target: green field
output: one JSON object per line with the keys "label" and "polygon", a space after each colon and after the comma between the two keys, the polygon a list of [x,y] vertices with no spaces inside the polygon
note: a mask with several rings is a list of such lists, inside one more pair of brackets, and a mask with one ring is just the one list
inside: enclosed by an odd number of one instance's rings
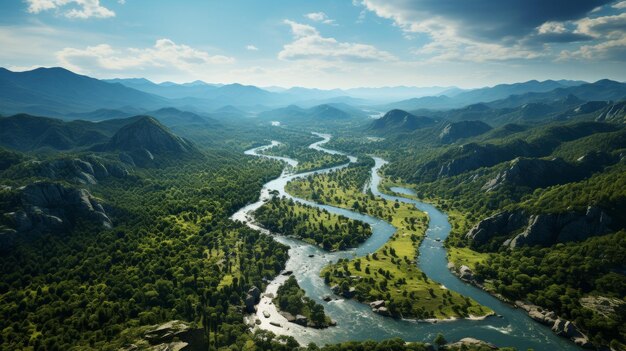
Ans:
{"label": "green field", "polygon": [[424,236],[428,221],[427,216],[412,205],[389,201],[362,192],[363,183],[358,180],[367,179],[367,167],[358,165],[334,173],[318,175],[289,183],[286,189],[292,194],[340,207],[348,208],[380,218],[388,221],[398,229],[386,244],[374,253],[363,258],[341,261],[327,267],[321,273],[329,285],[338,287],[338,291],[349,296],[351,287],[356,299],[363,302],[371,302],[383,299],[390,315],[407,318],[426,319],[434,318],[441,319],[477,316],[482,316],[492,313],[489,309],[479,305],[472,300],[455,293],[428,278],[416,266],[416,259],[419,245]]}

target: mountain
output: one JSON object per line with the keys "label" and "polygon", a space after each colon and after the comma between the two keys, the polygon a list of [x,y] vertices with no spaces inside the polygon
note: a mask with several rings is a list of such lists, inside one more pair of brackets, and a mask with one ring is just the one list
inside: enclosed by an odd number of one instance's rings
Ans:
{"label": "mountain", "polygon": [[39,68],[34,70],[22,72],[13,72],[0,67],[0,102],[3,106],[4,111],[9,113],[32,112],[50,112],[57,115],[69,112],[86,112],[101,108],[117,108],[123,106],[130,106],[146,108],[156,108],[166,104],[166,100],[161,97],[143,92],[118,84],[111,84],[92,78],[74,73],[62,68]]}
{"label": "mountain", "polygon": [[388,112],[382,117],[373,121],[368,128],[380,132],[389,132],[393,131],[400,132],[408,132],[433,125],[437,122],[429,117],[417,116],[402,110],[396,109]]}
{"label": "mountain", "polygon": [[430,96],[446,95],[459,89],[455,87],[418,87],[397,86],[393,87],[382,87],[372,88],[366,87],[346,89],[344,94],[353,97],[378,102],[393,101]]}
{"label": "mountain", "polygon": [[443,109],[448,109],[460,106],[454,99],[444,95],[438,96],[429,96],[417,98],[413,98],[392,103],[379,107],[381,109],[385,110],[396,109],[407,110],[430,109],[438,110]]}
{"label": "mountain", "polygon": [[64,118],[71,119],[87,120],[94,121],[98,121],[123,118],[135,115],[134,113],[130,113],[119,109],[112,109],[102,108],[90,112],[72,113],[66,114]]}
{"label": "mountain", "polygon": [[183,125],[216,126],[220,124],[217,121],[209,117],[202,116],[192,112],[184,111],[171,107],[166,107],[158,110],[147,112],[146,115],[152,116],[159,120],[163,124],[169,127],[179,126]]}
{"label": "mountain", "polygon": [[[575,88],[589,84],[581,81],[572,81],[562,80],[558,81],[548,80],[541,82],[534,80],[528,82],[509,84],[504,84],[461,92],[457,90],[443,91],[437,96],[429,96],[404,100],[385,105],[386,108],[396,108],[408,110],[428,109],[435,110],[446,110],[465,106],[478,103],[488,103],[509,98],[515,96],[527,96],[527,98],[519,99],[519,101],[501,102],[497,107],[515,107],[525,103],[534,102],[540,97],[543,101],[562,99],[571,94],[585,100],[595,100],[594,95],[589,93],[586,88],[580,89]],[[556,90],[563,90],[563,93],[554,95],[546,95]]]}
{"label": "mountain", "polygon": [[126,151],[130,152],[137,151],[147,151],[147,154],[156,155],[168,153],[181,154],[189,153],[195,151],[195,147],[188,141],[175,135],[153,117],[145,116],[140,116],[133,122],[126,125],[118,130],[107,143],[96,148],[96,150],[113,151]]}
{"label": "mountain", "polygon": [[260,113],[258,118],[269,120],[285,122],[287,123],[301,121],[327,121],[348,120],[354,117],[360,117],[359,110],[349,106],[341,104],[324,104],[305,109],[295,105],[291,105],[286,107]]}
{"label": "mountain", "polygon": [[495,86],[472,90],[455,95],[455,100],[462,103],[489,102],[506,98],[512,95],[519,95],[529,93],[542,93],[551,91],[560,88],[564,88],[576,86],[585,83],[578,81],[558,81],[550,80],[542,81],[533,80],[525,82],[510,84],[500,84]]}
{"label": "mountain", "polygon": [[59,150],[67,150],[79,147],[84,147],[108,140],[106,132],[94,127],[93,123],[87,122],[78,123],[72,122],[67,122],[57,119],[20,114],[8,117],[0,118],[0,145],[16,150],[24,151],[28,151],[37,149],[48,148]]}

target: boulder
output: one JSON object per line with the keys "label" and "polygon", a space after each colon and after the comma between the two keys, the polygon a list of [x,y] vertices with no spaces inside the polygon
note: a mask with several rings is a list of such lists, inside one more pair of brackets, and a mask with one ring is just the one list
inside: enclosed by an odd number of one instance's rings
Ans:
{"label": "boulder", "polygon": [[244,301],[245,307],[245,311],[248,313],[253,313],[256,311],[255,306],[255,299],[253,295],[247,294],[245,299]]}
{"label": "boulder", "polygon": [[579,338],[583,336],[577,329],[572,322],[559,318],[554,322],[552,327],[552,331],[556,333],[557,335],[566,337],[571,338]]}
{"label": "boulder", "polygon": [[304,326],[307,326],[308,324],[308,318],[305,316],[298,314],[295,318],[294,323]]}
{"label": "boulder", "polygon": [[467,266],[466,265],[462,265],[459,269],[459,275],[461,279],[468,281],[473,280],[473,273],[471,269]]}
{"label": "boulder", "polygon": [[377,309],[385,306],[385,301],[383,300],[376,300],[378,301],[374,301],[369,304],[372,309]]}
{"label": "boulder", "polygon": [[259,288],[255,286],[253,286],[248,290],[248,294],[252,296],[254,298],[255,304],[259,303],[261,295],[261,292]]}

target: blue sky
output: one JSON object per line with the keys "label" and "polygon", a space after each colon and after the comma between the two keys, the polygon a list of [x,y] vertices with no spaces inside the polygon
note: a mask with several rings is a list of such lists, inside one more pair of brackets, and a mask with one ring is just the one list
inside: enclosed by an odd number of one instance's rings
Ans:
{"label": "blue sky", "polygon": [[94,0],[5,0],[0,3],[0,65],[17,71],[40,66],[62,66],[77,72],[100,78],[127,77],[143,77],[156,81],[188,82],[198,79],[218,83],[237,82],[262,86],[298,86],[328,88],[344,88],[362,86],[449,86],[474,87],[534,79],[578,79],[593,81],[604,78],[626,81],[626,1],[592,0],[359,0],[348,1],[274,0],[252,1]]}

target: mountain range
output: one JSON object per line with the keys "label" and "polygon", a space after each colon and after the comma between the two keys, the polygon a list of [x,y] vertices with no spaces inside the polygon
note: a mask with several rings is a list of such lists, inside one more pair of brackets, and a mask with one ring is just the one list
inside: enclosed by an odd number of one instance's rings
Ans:
{"label": "mountain range", "polygon": [[[452,87],[397,87],[338,89],[326,90],[294,87],[289,89],[273,87],[264,89],[255,86],[238,84],[211,84],[199,81],[181,84],[166,82],[158,84],[142,78],[101,80],[77,74],[62,68],[40,68],[23,72],[13,72],[3,68],[0,71],[0,115],[11,115],[23,113],[69,119],[83,119],[97,121],[143,114],[154,116],[163,124],[170,127],[186,124],[212,124],[227,120],[251,117],[257,115],[263,119],[321,119],[334,117],[341,120],[347,115],[364,117],[369,114],[397,109],[436,119],[467,120],[496,118],[502,121],[532,120],[533,116],[558,115],[585,102],[596,101],[618,101],[626,97],[626,84],[605,79],[592,83],[563,80],[532,81],[467,90]],[[394,100],[400,101],[379,105],[380,100]],[[408,95],[414,98],[400,100]]]}

